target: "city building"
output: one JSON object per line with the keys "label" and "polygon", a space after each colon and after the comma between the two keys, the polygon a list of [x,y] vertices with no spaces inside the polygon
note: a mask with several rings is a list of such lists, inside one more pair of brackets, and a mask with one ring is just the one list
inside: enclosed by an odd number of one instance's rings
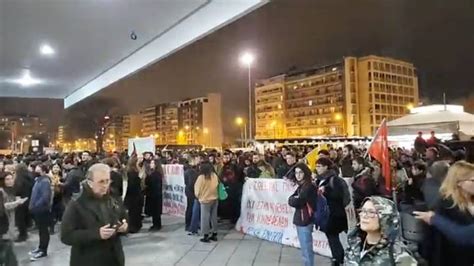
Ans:
{"label": "city building", "polygon": [[221,107],[221,95],[217,93],[211,93],[204,97],[180,101],[178,104],[178,142],[186,142],[184,144],[201,144],[210,147],[221,147],[223,142],[222,114]]}
{"label": "city building", "polygon": [[111,120],[106,128],[104,135],[103,142],[103,146],[105,151],[110,151],[108,152],[124,150],[128,147],[127,146],[123,146],[123,117],[121,116],[116,116],[111,118]]}
{"label": "city building", "polygon": [[50,141],[50,137],[47,131],[48,120],[36,116],[27,114],[2,114],[0,117],[0,132],[3,132],[2,135],[8,135],[8,142],[13,151],[20,152],[28,152],[30,147],[33,146],[33,142],[42,146],[48,146]]}
{"label": "city building", "polygon": [[178,103],[164,103],[156,106],[156,132],[153,134],[156,140],[156,144],[177,144],[178,120]]}
{"label": "city building", "polygon": [[255,92],[255,105],[256,139],[270,139],[325,136],[370,136],[374,134],[377,127],[384,117],[389,121],[400,117],[408,113],[410,109],[417,105],[419,100],[418,89],[418,80],[416,70],[412,63],[390,58],[370,55],[365,57],[345,57],[342,61],[329,65],[315,67],[300,71],[294,71],[263,80],[256,85]]}
{"label": "city building", "polygon": [[223,140],[222,118],[221,117],[221,95],[213,92],[204,97],[188,99],[181,101],[161,104],[146,108],[140,112],[142,120],[141,136],[146,137],[153,136],[158,144],[164,145],[169,144],[199,144],[211,147],[221,147]]}
{"label": "city building", "polygon": [[122,118],[122,142],[121,147],[124,149],[128,148],[128,140],[131,138],[137,137],[141,135],[142,123],[142,116],[139,114],[132,114],[128,115],[124,115]]}

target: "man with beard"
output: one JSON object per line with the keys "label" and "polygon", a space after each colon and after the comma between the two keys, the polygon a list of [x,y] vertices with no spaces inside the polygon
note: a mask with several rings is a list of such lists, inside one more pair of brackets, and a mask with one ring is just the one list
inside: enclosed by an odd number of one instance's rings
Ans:
{"label": "man with beard", "polygon": [[223,156],[223,164],[222,171],[220,177],[221,181],[227,189],[228,197],[225,201],[220,201],[218,206],[219,214],[220,218],[226,218],[230,219],[232,223],[236,223],[240,215],[241,197],[244,180],[242,172],[236,164],[231,161],[232,155],[229,151],[226,151]]}
{"label": "man with beard", "polygon": [[284,164],[277,168],[277,178],[292,179],[293,181],[294,177],[294,166],[296,163],[296,158],[294,154],[290,152],[288,152],[285,157],[285,162],[282,163]]}

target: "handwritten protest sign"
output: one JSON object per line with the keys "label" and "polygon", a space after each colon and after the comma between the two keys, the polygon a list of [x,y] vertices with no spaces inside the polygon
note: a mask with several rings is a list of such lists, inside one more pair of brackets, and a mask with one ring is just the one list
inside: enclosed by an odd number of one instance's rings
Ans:
{"label": "handwritten protest sign", "polygon": [[184,174],[183,165],[174,164],[172,165],[163,165],[164,176],[163,189],[163,213],[167,214],[181,217],[185,217],[185,213],[187,202],[185,191]]}
{"label": "handwritten protest sign", "polygon": [[153,137],[145,137],[143,138],[132,138],[128,139],[128,155],[131,156],[134,150],[134,148],[137,154],[141,154],[145,152],[150,152],[155,153],[155,138]]}
{"label": "handwritten protest sign", "polygon": [[[296,228],[293,224],[294,209],[287,204],[288,198],[297,188],[293,184],[284,180],[276,179],[248,179],[244,186],[242,198],[241,215],[239,220],[236,225],[236,229],[243,233],[273,242],[295,247],[299,247],[299,242],[297,237]],[[315,252],[324,256],[331,257],[331,253],[327,238],[323,232],[314,230],[313,235],[313,248]],[[345,246],[347,242],[347,236],[343,233],[341,236],[341,241]]]}

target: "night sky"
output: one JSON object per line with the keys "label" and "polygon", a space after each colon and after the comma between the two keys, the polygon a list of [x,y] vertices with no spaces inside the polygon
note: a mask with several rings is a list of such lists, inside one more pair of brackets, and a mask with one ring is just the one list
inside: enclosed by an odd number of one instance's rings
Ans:
{"label": "night sky", "polygon": [[[130,77],[122,80],[103,90],[95,96],[119,99],[121,113],[135,112],[144,107],[163,102],[201,96],[208,92],[219,92],[223,93],[224,123],[225,133],[234,135],[237,131],[232,122],[236,115],[246,115],[247,105],[247,70],[239,65],[238,56],[244,50],[252,51],[258,56],[252,73],[255,80],[282,73],[293,67],[300,68],[339,61],[345,56],[361,56],[372,54],[393,57],[413,62],[417,68],[420,80],[421,97],[426,102],[441,102],[443,91],[452,102],[474,92],[474,1],[468,0],[276,0],[169,57]],[[5,112],[2,102],[14,100],[0,100],[0,111]],[[35,106],[47,106],[39,102]],[[25,106],[17,104],[17,109]],[[80,102],[76,108],[82,107]]]}

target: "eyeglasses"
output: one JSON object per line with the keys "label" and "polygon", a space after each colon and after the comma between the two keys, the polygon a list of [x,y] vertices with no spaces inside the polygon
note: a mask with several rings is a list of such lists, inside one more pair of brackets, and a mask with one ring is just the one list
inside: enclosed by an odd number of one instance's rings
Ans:
{"label": "eyeglasses", "polygon": [[362,209],[360,209],[358,210],[359,216],[364,216],[368,218],[374,218],[378,216],[378,212],[374,210]]}
{"label": "eyeglasses", "polygon": [[88,179],[90,182],[98,184],[103,186],[108,185],[111,183],[111,179],[104,179],[97,181],[93,181],[92,179]]}

